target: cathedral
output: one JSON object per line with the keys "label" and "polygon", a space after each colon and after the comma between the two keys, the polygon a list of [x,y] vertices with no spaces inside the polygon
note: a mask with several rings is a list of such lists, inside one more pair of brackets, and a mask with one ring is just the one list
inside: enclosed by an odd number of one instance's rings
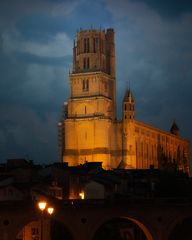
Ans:
{"label": "cathedral", "polygon": [[188,140],[180,137],[178,125],[174,122],[169,132],[164,131],[139,121],[135,119],[134,97],[130,89],[126,89],[124,95],[122,103],[122,119],[117,121],[116,114],[116,73],[115,54],[114,29],[101,30],[91,29],[89,30],[80,30],[77,34],[73,49],[73,67],[72,71],[69,75],[70,87],[70,96],[68,100],[64,105],[64,119],[59,123],[60,151],[61,158],[63,162],[68,162],[68,166],[75,166],[89,162],[102,162],[102,167],[105,169],[121,168],[126,169],[142,169],[153,168],[176,169],[189,173],[190,169],[190,145]]}

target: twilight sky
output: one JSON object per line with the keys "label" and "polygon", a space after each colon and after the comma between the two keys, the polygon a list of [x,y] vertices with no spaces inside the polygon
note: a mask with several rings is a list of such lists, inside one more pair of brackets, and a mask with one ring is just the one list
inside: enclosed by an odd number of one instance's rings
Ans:
{"label": "twilight sky", "polygon": [[14,158],[25,157],[33,160],[37,163],[50,163],[58,160],[57,137],[57,123],[60,119],[63,102],[69,97],[69,88],[68,73],[71,66],[73,40],[78,29],[83,28],[114,28],[116,36],[117,91],[118,107],[118,118],[121,118],[121,102],[127,82],[130,81],[136,104],[136,119],[165,130],[169,130],[174,118],[181,130],[181,135],[192,140],[192,36],[192,0],[82,0],[0,0],[0,6],[0,135],[0,162],[4,162],[8,158]]}

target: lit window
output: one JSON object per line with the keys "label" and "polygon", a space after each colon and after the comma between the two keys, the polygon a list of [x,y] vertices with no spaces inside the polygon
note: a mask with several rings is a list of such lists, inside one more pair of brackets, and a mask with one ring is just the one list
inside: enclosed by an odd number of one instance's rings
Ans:
{"label": "lit window", "polygon": [[85,199],[85,196],[84,192],[80,192],[79,195],[81,199]]}

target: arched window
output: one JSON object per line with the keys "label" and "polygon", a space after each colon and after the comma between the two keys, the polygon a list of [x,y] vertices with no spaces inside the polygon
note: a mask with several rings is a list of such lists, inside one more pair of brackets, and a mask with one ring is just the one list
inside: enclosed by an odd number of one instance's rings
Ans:
{"label": "arched window", "polygon": [[82,90],[84,91],[88,91],[89,89],[89,80],[87,79],[88,80],[83,80],[82,85]]}
{"label": "arched window", "polygon": [[83,68],[86,69],[86,58],[83,58]]}
{"label": "arched window", "polygon": [[83,58],[83,69],[89,69],[90,63],[89,58]]}
{"label": "arched window", "polygon": [[88,53],[89,51],[89,38],[85,38],[84,41],[84,53]]}
{"label": "arched window", "polygon": [[93,41],[93,52],[96,53],[96,38],[94,38]]}
{"label": "arched window", "polygon": [[87,52],[89,52],[89,38],[87,38]]}
{"label": "arched window", "polygon": [[82,88],[84,92],[85,86],[85,80],[83,80],[83,85]]}
{"label": "arched window", "polygon": [[84,42],[84,52],[85,54],[87,50],[87,46],[86,42],[87,42],[85,37]]}
{"label": "arched window", "polygon": [[86,80],[86,89],[88,92],[89,88],[89,80]]}

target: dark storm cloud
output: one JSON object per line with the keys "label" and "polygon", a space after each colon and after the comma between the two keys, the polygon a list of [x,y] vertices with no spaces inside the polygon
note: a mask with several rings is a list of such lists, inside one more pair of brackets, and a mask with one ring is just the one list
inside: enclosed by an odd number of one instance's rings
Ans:
{"label": "dark storm cloud", "polygon": [[70,62],[72,61],[72,57],[71,56],[67,56],[54,58],[44,57],[40,57],[32,54],[22,53],[16,53],[16,57],[19,61],[27,63],[34,63],[44,65],[59,66],[57,65],[61,66],[65,65],[69,70],[71,66]]}
{"label": "dark storm cloud", "polygon": [[[0,107],[1,111],[0,120],[0,156],[3,162],[4,158],[15,157],[21,157],[28,156],[35,160],[48,162],[57,160],[57,122],[60,118],[63,100],[68,97],[68,72],[71,65],[72,44],[72,40],[65,31],[65,28],[59,28],[53,29],[55,25],[53,19],[57,18],[55,10],[59,5],[42,1],[35,2],[31,1],[26,2],[18,1],[16,6],[14,1],[8,1],[5,3],[0,2],[0,13],[5,10],[6,14],[0,14],[0,69],[1,73],[0,88]],[[41,13],[45,15],[51,12],[56,16],[44,17],[46,20],[42,21]],[[58,10],[64,15],[68,13],[63,9]],[[59,6],[64,8],[66,2]],[[39,18],[35,17],[39,14]],[[71,12],[73,7],[71,5]]]}
{"label": "dark storm cloud", "polygon": [[0,88],[0,108],[1,112],[0,117],[0,154],[2,161],[7,158],[16,157],[28,157],[37,161],[45,162],[56,161],[57,151],[57,122],[59,119],[63,100],[67,95],[64,97],[65,86],[63,76],[66,75],[65,71],[62,66],[53,64],[46,65],[44,61],[39,66],[38,60],[36,63],[27,61],[25,63],[17,56],[11,59],[6,57],[1,54],[0,60],[2,60],[0,66],[1,75]]}
{"label": "dark storm cloud", "polygon": [[180,17],[183,13],[191,12],[192,10],[192,1],[190,0],[159,0],[130,0],[133,2],[139,2],[147,4],[150,7],[156,11],[161,15],[164,17],[171,18],[173,17],[174,18]]}
{"label": "dark storm cloud", "polygon": [[[56,133],[53,129],[53,126],[56,125],[57,119],[57,114],[52,112],[47,114],[46,118],[42,120],[36,113],[28,108],[17,105],[11,105],[7,104],[5,105],[1,104],[0,107],[1,108],[0,123],[3,128],[0,128],[0,137],[1,155],[7,158],[22,157],[27,157],[31,159],[37,160],[41,157],[41,162],[46,162],[50,160],[47,156],[55,160],[55,154],[53,151],[53,149],[57,150],[55,139],[56,137]],[[51,148],[48,147],[50,144]]]}
{"label": "dark storm cloud", "polygon": [[[27,154],[36,160],[42,161],[47,157],[46,161],[54,161],[57,157],[57,122],[60,118],[61,114],[63,101],[67,99],[69,95],[69,86],[68,73],[71,68],[72,44],[74,38],[77,30],[81,28],[100,27],[109,24],[110,20],[109,12],[104,11],[104,1],[94,1],[78,0],[70,1],[20,0],[16,1],[12,0],[0,1],[0,68],[1,72],[0,91],[1,108],[0,129],[0,148],[3,149],[0,154],[2,160],[8,157],[18,157]],[[44,139],[48,139],[45,144]]]}

